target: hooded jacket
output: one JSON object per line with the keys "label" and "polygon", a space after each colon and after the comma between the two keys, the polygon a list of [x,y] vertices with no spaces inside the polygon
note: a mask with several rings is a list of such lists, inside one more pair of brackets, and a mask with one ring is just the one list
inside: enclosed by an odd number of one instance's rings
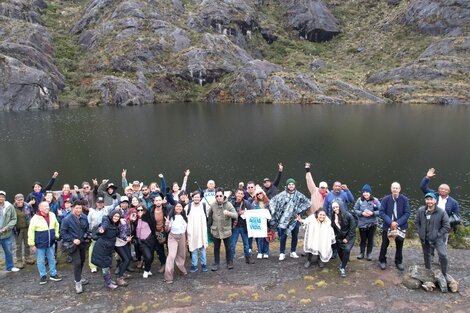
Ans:
{"label": "hooded jacket", "polygon": [[32,218],[28,230],[28,245],[32,247],[34,246],[39,249],[45,249],[50,247],[54,245],[55,241],[59,238],[59,224],[56,217],[54,213],[50,212],[48,214],[48,222],[46,219],[39,210]]}

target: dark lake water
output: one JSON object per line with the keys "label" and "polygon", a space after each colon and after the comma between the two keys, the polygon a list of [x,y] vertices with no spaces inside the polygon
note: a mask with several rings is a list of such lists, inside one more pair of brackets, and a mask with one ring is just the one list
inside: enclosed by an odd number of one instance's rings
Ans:
{"label": "dark lake water", "polygon": [[371,183],[375,196],[382,197],[389,193],[390,184],[395,180],[401,183],[403,192],[411,199],[414,209],[423,202],[419,184],[429,167],[437,168],[437,177],[431,181],[431,187],[436,188],[440,182],[447,182],[452,188],[451,194],[461,203],[463,213],[469,220],[470,196],[470,138],[470,107],[410,106],[314,106],[292,105],[219,105],[186,103],[127,108],[84,108],[42,112],[0,112],[0,188],[9,192],[8,200],[12,201],[13,192],[29,193],[33,180],[39,180],[45,184],[55,169],[61,173],[54,189],[60,189],[63,183],[79,184],[84,180],[109,178],[120,186],[120,173],[123,168],[128,169],[128,180],[156,180],[157,173],[163,173],[169,182],[182,180],[184,168],[191,169],[189,189],[195,189],[195,179],[203,186],[208,179],[214,179],[218,185],[231,189],[240,181],[254,180],[259,182],[266,176],[274,178],[278,161],[285,164],[283,184],[288,177],[296,178],[300,191],[306,192],[304,162],[311,162],[315,181],[325,180],[331,185],[335,179],[347,184],[356,197],[364,183]]}

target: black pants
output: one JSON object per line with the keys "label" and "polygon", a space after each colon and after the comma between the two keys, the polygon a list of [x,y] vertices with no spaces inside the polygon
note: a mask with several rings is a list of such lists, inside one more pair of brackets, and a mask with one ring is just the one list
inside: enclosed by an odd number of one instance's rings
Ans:
{"label": "black pants", "polygon": [[447,249],[446,245],[442,239],[439,239],[434,242],[430,242],[426,240],[425,241],[421,241],[424,258],[426,268],[431,270],[431,251],[436,249],[439,257],[439,261],[441,268],[441,272],[446,275],[447,271],[448,263],[447,253]]}
{"label": "black pants", "polygon": [[153,253],[155,248],[156,238],[152,235],[150,235],[147,239],[143,240],[140,240],[139,244],[140,250],[141,251],[144,263],[144,271],[150,271],[154,258],[154,253]]}
{"label": "black pants", "polygon": [[86,254],[86,247],[84,244],[80,244],[76,250],[71,254],[72,260],[73,269],[74,277],[75,281],[77,282],[81,281],[81,276],[83,267],[85,262]]}
{"label": "black pants", "polygon": [[218,265],[220,264],[220,253],[221,241],[223,240],[226,254],[226,260],[227,264],[231,263],[232,262],[231,257],[231,237],[228,237],[224,239],[222,239],[217,238],[213,237],[212,239],[214,244],[214,263]]}
{"label": "black pants", "polygon": [[125,246],[117,247],[115,247],[115,250],[119,256],[121,260],[119,267],[118,277],[122,277],[125,272],[127,269],[131,261],[132,256],[131,255],[130,245],[126,244]]}
{"label": "black pants", "polygon": [[158,256],[158,258],[162,266],[164,266],[166,263],[166,257],[165,252],[164,243],[160,243],[157,239],[155,245],[155,250]]}
{"label": "black pants", "polygon": [[[387,231],[383,231],[382,236],[382,241],[379,258],[379,262],[384,263],[386,263],[387,257],[386,259],[387,249],[388,247],[390,242],[387,235]],[[398,237],[395,239],[396,247],[395,260],[395,264],[402,264],[403,260],[403,256],[402,252],[403,248],[404,240]]]}
{"label": "black pants", "polygon": [[336,245],[339,257],[340,257],[341,263],[341,268],[345,269],[346,266],[349,261],[350,257],[350,253],[354,244],[355,238],[345,244],[337,242]]}
{"label": "black pants", "polygon": [[359,229],[360,237],[360,251],[363,255],[366,251],[366,245],[367,247],[367,255],[368,255],[372,252],[374,240],[374,237],[376,229],[376,225],[373,225],[367,228],[361,228]]}

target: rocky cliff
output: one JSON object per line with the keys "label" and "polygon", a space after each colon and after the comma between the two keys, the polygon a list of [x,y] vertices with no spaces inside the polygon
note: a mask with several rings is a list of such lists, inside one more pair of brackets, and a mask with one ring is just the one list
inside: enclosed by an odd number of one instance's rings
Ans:
{"label": "rocky cliff", "polygon": [[280,1],[268,0],[60,0],[0,0],[0,110],[20,110],[89,105],[125,106],[167,101],[191,101],[265,103],[316,103],[333,104],[397,102],[414,103],[463,104],[470,102],[470,2],[466,0],[287,0]]}

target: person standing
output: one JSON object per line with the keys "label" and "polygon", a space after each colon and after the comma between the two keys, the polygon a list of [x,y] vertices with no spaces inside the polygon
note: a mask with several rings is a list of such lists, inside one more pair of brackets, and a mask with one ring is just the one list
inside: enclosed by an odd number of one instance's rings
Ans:
{"label": "person standing", "polygon": [[268,198],[268,199],[272,199],[273,197],[279,193],[278,189],[282,174],[283,170],[283,164],[279,162],[278,167],[278,172],[274,181],[273,183],[269,178],[264,178],[263,181],[263,190],[266,194]]}
{"label": "person standing", "polygon": [[311,167],[311,163],[305,163],[306,178],[307,186],[311,196],[311,206],[307,212],[308,216],[312,214],[323,207],[326,197],[328,193],[328,187],[327,183],[323,181],[319,183],[319,187],[316,186],[313,179],[311,172],[310,173]]}
{"label": "person standing", "polygon": [[211,205],[208,217],[208,222],[214,244],[214,263],[211,270],[216,272],[219,268],[220,262],[220,251],[221,243],[223,240],[225,246],[227,269],[233,269],[233,261],[231,258],[231,246],[232,224],[232,219],[237,219],[238,215],[234,207],[225,197],[223,188],[217,188],[216,193],[216,201]]}
{"label": "person standing", "polygon": [[[90,232],[96,229],[101,225],[103,218],[106,214],[104,208],[104,201],[103,197],[98,197],[96,201],[96,208],[91,208],[87,217]],[[89,258],[89,267],[92,273],[97,273],[97,267],[93,264],[91,260],[94,247],[96,241],[92,239],[88,252]]]}
{"label": "person standing", "polygon": [[292,234],[291,245],[291,249],[290,258],[299,258],[296,252],[298,239],[298,235],[300,223],[297,220],[297,216],[310,208],[311,204],[308,198],[296,189],[296,182],[292,177],[286,180],[286,190],[273,197],[270,201],[270,208],[272,217],[271,222],[272,227],[277,227],[280,239],[280,251],[279,260],[281,261],[285,259],[285,255],[286,243],[288,235]]}
{"label": "person standing", "polygon": [[[379,216],[383,219],[382,234],[382,242],[379,257],[379,265],[382,270],[386,270],[386,255],[390,240],[388,236],[388,229],[406,231],[408,224],[407,222],[410,216],[410,207],[408,198],[400,193],[401,187],[398,182],[391,183],[391,194],[384,197],[381,202],[381,207],[379,210]],[[397,270],[404,271],[402,250],[403,251],[404,238],[396,235],[394,239],[396,244],[395,263]]]}
{"label": "person standing", "polygon": [[36,214],[38,207],[39,203],[43,201],[44,200],[45,192],[51,190],[55,182],[55,181],[59,174],[58,172],[54,172],[50,180],[44,189],[43,186],[39,181],[34,182],[32,188],[32,192],[28,194],[28,195],[25,200],[33,209],[33,214]]}
{"label": "person standing", "polygon": [[86,202],[82,200],[78,200],[74,202],[72,209],[72,214],[69,214],[62,222],[60,229],[60,235],[63,242],[71,247],[68,252],[72,259],[73,271],[76,293],[80,294],[84,291],[82,286],[88,284],[88,280],[82,279],[82,271],[86,258],[86,251],[88,240],[86,235],[89,227],[87,217],[83,212],[84,207],[86,206]]}
{"label": "person standing", "polygon": [[7,272],[16,272],[20,270],[14,266],[12,250],[13,234],[13,229],[17,223],[17,216],[16,211],[13,205],[6,200],[6,191],[0,191],[0,243],[3,249],[5,258],[5,267]]}
{"label": "person standing", "polygon": [[50,212],[49,203],[43,200],[38,206],[38,211],[32,218],[28,230],[28,244],[31,248],[31,252],[36,254],[37,260],[37,265],[40,277],[40,285],[47,284],[47,271],[45,262],[45,258],[47,258],[49,267],[49,279],[53,281],[61,281],[62,279],[58,274],[56,268],[56,262],[54,254],[56,241],[59,236],[59,224],[54,213]]}
{"label": "person standing", "polygon": [[425,195],[425,206],[420,207],[416,215],[415,222],[421,243],[422,247],[425,265],[426,269],[431,269],[431,249],[436,249],[438,254],[442,274],[447,278],[448,263],[447,252],[447,248],[445,243],[446,235],[449,232],[450,228],[449,218],[443,209],[437,206],[437,198],[434,192],[430,192]]}
{"label": "person standing", "polygon": [[[372,259],[371,255],[373,247],[375,234],[378,222],[379,210],[381,206],[380,201],[376,198],[372,196],[372,190],[370,185],[366,184],[362,187],[361,193],[363,194],[357,200],[354,207],[355,214],[358,218],[358,225],[360,236],[360,253],[357,257],[357,259],[362,259],[366,256],[367,260],[371,261]],[[367,245],[367,251],[365,250]]]}
{"label": "person standing", "polygon": [[[437,201],[437,206],[445,211],[450,218],[452,214],[460,215],[459,203],[455,199],[449,195],[450,193],[450,186],[444,183],[439,186],[437,192],[429,188],[430,179],[436,175],[436,172],[434,168],[430,168],[425,177],[421,180],[420,188],[424,194],[430,193],[430,192],[435,194]],[[458,227],[458,222],[450,225],[452,229],[456,232]],[[447,243],[448,236],[447,234],[445,242]]]}
{"label": "person standing", "polygon": [[248,264],[252,264],[255,262],[251,259],[251,255],[248,237],[246,221],[243,213],[247,210],[252,210],[253,208],[250,202],[244,199],[244,189],[238,189],[235,194],[235,197],[231,199],[231,203],[236,210],[238,216],[236,224],[232,229],[231,242],[231,259],[233,260],[235,257],[236,246],[239,236],[241,236],[243,245],[243,249],[246,263]]}
{"label": "person standing", "polygon": [[168,254],[164,274],[164,281],[169,284],[173,283],[174,275],[174,269],[175,265],[184,275],[188,275],[186,269],[184,266],[186,255],[186,233],[188,222],[186,215],[183,209],[183,204],[178,201],[165,219],[165,229],[168,234]]}
{"label": "person standing", "polygon": [[200,254],[201,264],[201,272],[208,272],[206,256],[206,250],[208,246],[207,221],[207,216],[206,203],[201,201],[201,193],[198,191],[193,191],[192,202],[185,206],[185,211],[188,220],[187,233],[188,248],[191,254],[191,266],[189,271],[194,274],[198,269],[198,254]]}
{"label": "person standing", "polygon": [[338,202],[334,201],[331,205],[333,213],[332,222],[332,226],[334,230],[336,239],[336,245],[337,251],[341,261],[339,272],[340,276],[344,278],[346,277],[346,266],[349,261],[350,257],[350,253],[354,244],[355,240],[355,236],[356,222],[354,217],[346,210],[341,209]]}
{"label": "person standing", "polygon": [[32,209],[24,200],[24,194],[17,194],[14,199],[15,199],[14,205],[17,216],[17,223],[15,227],[16,256],[17,262],[17,267],[21,269],[24,268],[24,263],[32,265],[35,261],[31,258],[30,251],[28,244],[28,235],[27,237],[29,223],[31,218],[32,213]]}

